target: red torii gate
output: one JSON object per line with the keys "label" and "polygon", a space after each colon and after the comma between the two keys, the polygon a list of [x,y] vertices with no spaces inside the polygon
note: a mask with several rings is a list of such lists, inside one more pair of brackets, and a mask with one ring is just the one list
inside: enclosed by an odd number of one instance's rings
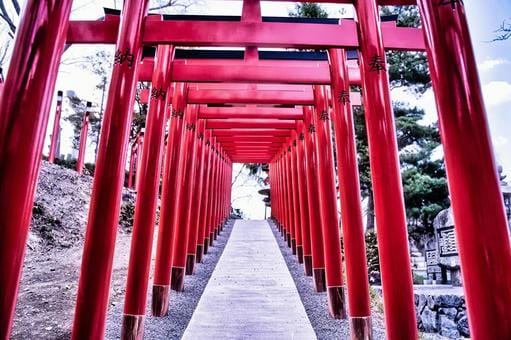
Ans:
{"label": "red torii gate", "polygon": [[[136,81],[152,79],[152,90],[141,172],[142,182],[138,194],[126,298],[123,337],[142,336],[157,185],[163,152],[164,122],[169,116],[171,124],[165,155],[161,217],[153,295],[153,315],[164,315],[167,311],[171,267],[173,289],[181,290],[185,268],[193,272],[192,256],[203,252],[221,229],[229,213],[231,162],[270,162],[270,179],[274,208],[272,214],[289,243],[304,262],[306,273],[314,275],[316,290],[328,290],[331,315],[344,317],[344,295],[338,239],[335,188],[329,120],[334,122],[338,159],[342,217],[352,338],[371,338],[359,189],[348,80],[362,85],[366,114],[378,233],[388,339],[412,339],[417,337],[404,208],[384,49],[427,51],[437,103],[472,337],[479,339],[503,339],[511,337],[506,307],[511,303],[511,257],[509,239],[479,82],[462,1],[417,0],[424,29],[402,28],[380,23],[376,5],[409,5],[416,1],[333,0],[320,2],[354,3],[358,21],[342,20],[339,25],[293,21],[285,23],[261,18],[258,0],[245,0],[241,21],[206,21],[199,18],[147,17],[147,1],[127,1],[120,18],[110,15],[104,21],[68,22],[72,0],[28,1],[18,32],[11,64],[0,101],[0,276],[0,337],[9,337],[49,109],[64,43],[115,43],[117,51],[101,137],[89,216],[72,338],[94,339],[103,337],[122,182]],[[255,123],[235,121],[229,129],[213,118],[199,118],[202,104],[279,104],[259,95],[251,102],[232,89],[200,96],[183,82],[253,82],[314,85],[312,102],[287,99],[295,105],[303,105],[303,118]],[[174,46],[245,46],[246,60],[233,63],[192,62],[184,64],[173,60]],[[255,47],[328,49],[329,63],[294,61],[256,61]],[[150,63],[139,65],[143,45],[159,45],[153,72]],[[342,49],[359,49],[360,75],[348,68]],[[270,140],[271,146],[263,148],[256,143],[237,147],[233,141]],[[170,109],[170,82],[177,82]],[[198,207],[199,217],[189,213]],[[331,85],[331,93],[323,85]]]}

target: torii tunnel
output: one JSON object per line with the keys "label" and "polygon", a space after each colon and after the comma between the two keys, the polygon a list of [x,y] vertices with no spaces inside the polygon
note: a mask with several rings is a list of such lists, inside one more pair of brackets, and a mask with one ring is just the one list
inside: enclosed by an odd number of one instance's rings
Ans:
{"label": "torii tunnel", "polygon": [[[104,336],[114,249],[137,81],[151,81],[149,108],[137,182],[137,196],[123,320],[123,339],[142,338],[150,266],[153,241],[157,243],[154,280],[152,288],[152,315],[161,317],[168,312],[170,289],[183,290],[184,274],[193,272],[194,262],[200,262],[229,216],[232,163],[269,163],[272,217],[304,268],[305,275],[313,275],[316,291],[327,291],[331,318],[349,318],[352,339],[371,339],[371,319],[359,180],[352,111],[353,104],[365,107],[381,269],[387,339],[418,339],[402,186],[385,54],[387,50],[426,51],[437,105],[471,333],[474,339],[511,339],[511,255],[508,229],[463,1],[429,0],[328,0],[314,2],[353,4],[357,20],[310,19],[262,17],[259,0],[244,0],[242,17],[148,15],[148,0],[125,1],[122,12],[108,11],[102,21],[69,21],[72,0],[27,0],[0,102],[0,337],[7,340],[11,329],[46,129],[61,56],[67,44],[115,44],[116,52],[96,164],[72,334],[72,339],[100,339]],[[394,21],[381,21],[377,5],[415,5],[419,6],[423,28],[397,27]],[[160,178],[163,178],[158,240],[152,240]],[[244,52],[217,50],[185,50],[180,47],[242,47]],[[363,97],[349,92],[351,84],[361,86]],[[337,213],[336,176],[339,186],[341,217]],[[143,55],[143,47],[156,47],[155,56]],[[337,167],[335,171],[332,134],[335,138]],[[340,244],[341,230],[345,249],[342,262]],[[164,138],[168,120],[168,139]]]}

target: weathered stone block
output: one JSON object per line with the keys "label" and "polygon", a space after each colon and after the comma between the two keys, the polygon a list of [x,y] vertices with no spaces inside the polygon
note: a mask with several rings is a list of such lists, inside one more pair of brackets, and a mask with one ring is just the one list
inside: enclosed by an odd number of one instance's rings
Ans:
{"label": "weathered stone block", "polygon": [[440,307],[457,307],[462,305],[463,301],[461,297],[456,295],[439,295],[435,297],[435,303]]}
{"label": "weathered stone block", "polygon": [[431,333],[438,332],[438,326],[437,313],[433,311],[428,308],[425,308],[420,317],[425,332]]}
{"label": "weathered stone block", "polygon": [[417,305],[416,303],[417,308],[417,312],[420,314],[422,313],[427,304],[427,299],[425,295],[421,294],[419,296],[418,294]]}
{"label": "weathered stone block", "polygon": [[466,315],[459,319],[457,324],[457,328],[460,334],[465,337],[470,337],[470,332],[469,328],[468,319]]}
{"label": "weathered stone block", "polygon": [[431,310],[436,310],[438,306],[438,302],[436,298],[428,294],[427,299],[427,307]]}
{"label": "weathered stone block", "polygon": [[457,325],[455,322],[446,315],[439,315],[438,324],[440,331],[439,333],[444,336],[453,339],[458,339],[460,336]]}
{"label": "weathered stone block", "polygon": [[452,307],[448,308],[440,308],[438,312],[440,315],[444,315],[448,317],[450,319],[454,321],[458,312],[456,308]]}

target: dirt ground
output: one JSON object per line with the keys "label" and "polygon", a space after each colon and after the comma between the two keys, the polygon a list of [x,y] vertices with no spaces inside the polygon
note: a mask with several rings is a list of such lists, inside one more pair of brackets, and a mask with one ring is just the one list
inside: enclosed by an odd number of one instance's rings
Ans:
{"label": "dirt ground", "polygon": [[[26,253],[11,339],[69,339],[74,312],[85,230],[92,185],[92,176],[78,175],[75,171],[55,165],[43,161],[35,199],[31,229],[29,234]],[[130,232],[135,194],[124,190],[122,202],[120,222],[116,244],[110,299],[111,306],[123,303],[122,299],[124,294],[130,243]]]}
{"label": "dirt ground", "polygon": [[[22,281],[19,293],[12,335],[12,339],[69,339],[71,334],[71,327],[73,319],[82,251],[81,244],[67,249],[46,251],[48,252],[29,251],[26,255]],[[124,293],[130,242],[130,235],[121,232],[117,238],[114,265],[114,269],[111,286],[110,303],[111,307],[122,303]]]}

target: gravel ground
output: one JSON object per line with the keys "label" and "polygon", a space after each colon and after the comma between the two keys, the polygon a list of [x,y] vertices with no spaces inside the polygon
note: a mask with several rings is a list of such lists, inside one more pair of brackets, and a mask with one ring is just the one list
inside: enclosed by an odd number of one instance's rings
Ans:
{"label": "gravel ground", "polygon": [[[145,324],[145,339],[180,339],[182,336],[190,320],[197,305],[223,251],[232,230],[233,223],[228,223],[221,234],[217,237],[214,247],[210,247],[207,255],[203,258],[203,262],[196,267],[194,276],[186,276],[185,283],[185,291],[182,293],[171,292],[169,316],[162,318],[154,318],[150,315],[151,305],[151,297],[149,293],[147,309],[148,314]],[[121,330],[121,322],[123,305],[119,304],[110,308],[107,326],[106,339],[119,339]]]}
{"label": "gravel ground", "polygon": [[[274,224],[270,220],[270,225],[286,263],[291,274],[294,280],[298,291],[308,316],[319,340],[323,339],[327,340],[336,339],[350,339],[349,332],[349,325],[347,320],[339,320],[331,319],[328,314],[326,293],[314,293],[312,277],[308,277],[304,275],[303,265],[299,264],[295,255],[292,254],[291,250],[284,241]],[[385,339],[384,326],[381,314],[373,312],[373,333],[374,339]]]}

